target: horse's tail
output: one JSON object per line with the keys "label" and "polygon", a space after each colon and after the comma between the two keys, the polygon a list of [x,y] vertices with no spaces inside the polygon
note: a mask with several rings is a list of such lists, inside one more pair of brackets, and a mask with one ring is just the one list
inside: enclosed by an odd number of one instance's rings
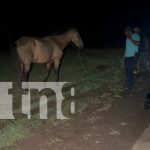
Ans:
{"label": "horse's tail", "polygon": [[17,53],[17,49],[15,43],[14,43],[11,48],[11,57],[12,67],[13,67],[17,77],[15,78],[18,79],[18,75],[20,78],[21,74],[21,71],[19,58]]}

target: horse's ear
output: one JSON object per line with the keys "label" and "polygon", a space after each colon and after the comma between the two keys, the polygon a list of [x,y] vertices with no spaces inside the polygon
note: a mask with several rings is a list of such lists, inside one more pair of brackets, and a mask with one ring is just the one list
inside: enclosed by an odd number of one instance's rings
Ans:
{"label": "horse's ear", "polygon": [[77,31],[77,28],[75,27],[71,27],[67,30],[72,31],[70,30],[74,31]]}

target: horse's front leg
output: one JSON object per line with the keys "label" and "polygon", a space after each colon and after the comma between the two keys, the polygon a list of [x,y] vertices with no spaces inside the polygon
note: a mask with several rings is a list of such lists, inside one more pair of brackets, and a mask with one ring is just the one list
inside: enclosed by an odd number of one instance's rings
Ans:
{"label": "horse's front leg", "polygon": [[48,62],[50,63],[47,63],[47,70],[45,74],[45,76],[43,80],[43,82],[46,82],[48,79],[50,72],[52,64],[52,62]]}
{"label": "horse's front leg", "polygon": [[24,66],[21,62],[20,65],[20,78],[21,76],[20,80],[21,84],[23,82],[25,82],[25,75],[24,70]]}

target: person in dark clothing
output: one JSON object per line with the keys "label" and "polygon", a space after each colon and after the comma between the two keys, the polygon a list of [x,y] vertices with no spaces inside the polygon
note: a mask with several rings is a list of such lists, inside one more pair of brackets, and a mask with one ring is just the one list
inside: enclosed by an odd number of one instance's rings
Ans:
{"label": "person in dark clothing", "polygon": [[136,60],[134,70],[134,74],[136,74],[140,71],[144,71],[145,69],[145,71],[149,70],[148,54],[149,48],[149,43],[148,38],[146,34],[140,31],[139,34],[140,32],[140,43],[137,58],[136,56]]}
{"label": "person in dark clothing", "polygon": [[148,38],[145,33],[141,32],[140,33],[140,40],[141,38],[139,48],[139,53],[146,52],[147,52],[149,45]]}
{"label": "person in dark clothing", "polygon": [[145,110],[146,109],[149,109],[150,107],[150,92],[149,92],[146,97],[147,100],[146,101],[144,105]]}

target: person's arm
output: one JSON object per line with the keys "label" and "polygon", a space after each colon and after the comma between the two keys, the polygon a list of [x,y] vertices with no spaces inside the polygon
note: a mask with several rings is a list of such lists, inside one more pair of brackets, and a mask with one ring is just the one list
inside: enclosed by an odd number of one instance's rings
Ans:
{"label": "person's arm", "polygon": [[137,34],[132,34],[131,38],[130,39],[132,43],[138,46],[140,43],[140,36]]}
{"label": "person's arm", "polygon": [[140,43],[140,41],[137,41],[131,38],[131,40],[134,44],[138,46]]}

